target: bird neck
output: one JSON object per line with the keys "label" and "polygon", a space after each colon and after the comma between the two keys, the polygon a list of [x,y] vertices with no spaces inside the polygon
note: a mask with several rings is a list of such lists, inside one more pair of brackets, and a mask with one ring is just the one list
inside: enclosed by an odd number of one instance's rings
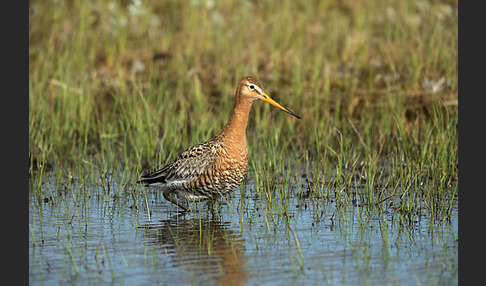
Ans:
{"label": "bird neck", "polygon": [[246,147],[246,130],[248,118],[252,103],[252,99],[241,99],[237,97],[233,110],[232,114],[229,120],[223,129],[220,133],[225,139],[231,141],[235,144]]}

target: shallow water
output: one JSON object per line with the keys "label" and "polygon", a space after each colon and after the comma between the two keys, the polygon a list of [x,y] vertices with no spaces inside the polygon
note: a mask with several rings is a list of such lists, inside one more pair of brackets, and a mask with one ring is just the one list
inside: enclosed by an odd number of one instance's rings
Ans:
{"label": "shallow water", "polygon": [[436,222],[424,213],[409,220],[391,209],[370,208],[358,205],[340,206],[335,198],[299,201],[297,197],[288,197],[287,209],[270,207],[264,201],[254,197],[254,186],[247,184],[242,195],[239,189],[220,206],[220,211],[213,214],[206,203],[199,204],[196,212],[181,216],[176,215],[176,207],[164,201],[160,193],[138,187],[120,187],[112,184],[112,190],[107,190],[94,183],[91,187],[74,182],[69,184],[44,184],[41,193],[31,192],[29,203],[29,273],[30,285],[73,284],[180,285],[317,285],[458,285],[458,231],[457,205],[453,211],[450,222]]}

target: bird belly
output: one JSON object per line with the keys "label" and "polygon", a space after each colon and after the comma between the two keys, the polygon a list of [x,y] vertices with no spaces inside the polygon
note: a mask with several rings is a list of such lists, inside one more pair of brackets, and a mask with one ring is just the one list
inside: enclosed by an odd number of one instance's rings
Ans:
{"label": "bird belly", "polygon": [[163,183],[158,182],[156,183],[151,183],[149,186],[157,189],[161,191],[175,190],[183,187],[183,183],[188,182],[184,180],[173,180],[175,181],[171,181]]}
{"label": "bird belly", "polygon": [[199,201],[204,200],[210,198],[206,195],[201,194],[198,190],[191,191],[191,188],[187,186],[190,185],[191,181],[185,180],[175,180],[170,182],[162,183],[153,183],[149,186],[155,188],[163,192],[175,193],[176,195],[192,201]]}
{"label": "bird belly", "polygon": [[201,201],[206,200],[211,198],[205,195],[202,195],[197,192],[191,192],[186,190],[180,189],[174,191],[178,194],[177,195],[182,197],[189,201]]}

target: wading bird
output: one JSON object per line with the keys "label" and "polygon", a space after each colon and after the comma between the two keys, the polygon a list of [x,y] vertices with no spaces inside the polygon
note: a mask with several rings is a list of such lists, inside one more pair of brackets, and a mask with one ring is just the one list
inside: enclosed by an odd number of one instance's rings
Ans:
{"label": "wading bird", "polygon": [[300,119],[302,118],[281,105],[268,96],[263,90],[262,84],[253,77],[247,76],[241,80],[236,90],[236,96],[232,114],[229,120],[219,134],[206,142],[195,145],[182,153],[171,163],[152,173],[142,175],[138,182],[146,186],[158,188],[162,191],[165,199],[187,211],[188,207],[181,204],[170,195],[174,194],[186,199],[188,203],[214,199],[234,190],[241,184],[248,170],[248,153],[246,137],[246,130],[249,114],[253,101],[262,100]]}

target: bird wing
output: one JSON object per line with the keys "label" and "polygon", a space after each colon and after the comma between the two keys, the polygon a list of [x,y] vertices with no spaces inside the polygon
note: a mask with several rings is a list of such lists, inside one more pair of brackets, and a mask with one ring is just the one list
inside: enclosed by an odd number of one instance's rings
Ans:
{"label": "bird wing", "polygon": [[141,176],[139,183],[143,183],[145,185],[158,184],[166,184],[177,181],[181,182],[191,180],[201,175],[215,163],[217,155],[216,154],[216,147],[210,140],[208,142],[197,144],[182,153],[171,163],[154,172],[147,174]]}

